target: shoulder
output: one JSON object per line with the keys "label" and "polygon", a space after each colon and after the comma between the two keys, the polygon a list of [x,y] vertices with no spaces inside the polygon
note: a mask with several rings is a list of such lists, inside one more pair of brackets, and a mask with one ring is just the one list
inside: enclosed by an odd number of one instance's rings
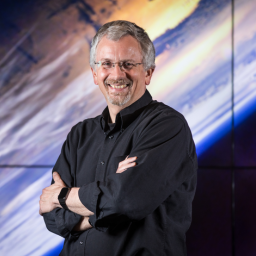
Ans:
{"label": "shoulder", "polygon": [[161,113],[161,118],[165,118],[170,121],[169,122],[167,121],[169,127],[175,131],[181,134],[180,138],[180,142],[183,141],[185,145],[187,154],[196,170],[198,165],[197,160],[197,158],[196,149],[192,134],[189,126],[184,116],[179,112],[163,103],[160,102],[156,105],[158,105],[159,110]]}
{"label": "shoulder", "polygon": [[101,115],[99,115],[93,118],[89,118],[82,121],[78,123],[71,128],[71,132],[78,133],[80,133],[86,129],[86,130],[90,129],[94,129],[95,127],[100,125],[100,119]]}
{"label": "shoulder", "polygon": [[151,124],[158,124],[159,126],[164,125],[168,128],[172,128],[184,126],[187,129],[189,129],[187,122],[183,115],[179,112],[171,107],[161,102],[156,101],[152,101],[146,108],[143,114],[144,115],[143,119],[149,119]]}
{"label": "shoulder", "polygon": [[186,149],[188,155],[195,164],[196,166],[196,150],[191,131],[187,122],[184,116],[176,110],[168,106],[161,102],[153,101],[147,107],[143,113],[144,117],[142,122],[144,122],[143,133],[147,136],[151,137],[156,134],[165,140],[171,140],[176,138],[181,146],[183,144]]}
{"label": "shoulder", "polygon": [[100,119],[101,115],[100,115],[93,118],[89,118],[82,121],[73,126],[70,131],[68,135],[68,138],[71,143],[72,141],[72,144],[78,144],[81,139],[81,138],[89,136],[87,135],[89,134],[93,134],[93,132],[100,128]]}

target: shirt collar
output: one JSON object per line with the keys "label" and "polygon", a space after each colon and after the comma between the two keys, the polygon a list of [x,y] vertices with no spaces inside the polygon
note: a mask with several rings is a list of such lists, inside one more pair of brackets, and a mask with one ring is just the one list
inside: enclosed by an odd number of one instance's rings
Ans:
{"label": "shirt collar", "polygon": [[[129,126],[129,124],[133,122],[139,115],[148,104],[152,101],[152,97],[148,91],[149,90],[146,90],[143,96],[140,98],[135,102],[122,110],[117,114],[115,122],[116,123],[115,127],[117,127],[121,129],[124,129]],[[110,117],[109,116],[109,110],[107,106],[103,111],[101,117],[101,127],[105,133],[108,129],[109,131],[108,121]]]}

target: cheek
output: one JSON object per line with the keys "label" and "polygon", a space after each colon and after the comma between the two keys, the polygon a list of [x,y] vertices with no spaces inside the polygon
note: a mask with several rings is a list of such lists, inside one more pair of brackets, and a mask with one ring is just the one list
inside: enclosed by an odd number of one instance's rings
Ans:
{"label": "cheek", "polygon": [[145,76],[144,72],[140,71],[138,71],[134,73],[132,78],[134,79],[132,80],[139,82],[137,83],[142,83],[143,82],[144,84],[145,80]]}
{"label": "cheek", "polygon": [[108,76],[108,75],[103,72],[99,72],[97,76],[97,79],[98,83],[103,83],[106,79]]}

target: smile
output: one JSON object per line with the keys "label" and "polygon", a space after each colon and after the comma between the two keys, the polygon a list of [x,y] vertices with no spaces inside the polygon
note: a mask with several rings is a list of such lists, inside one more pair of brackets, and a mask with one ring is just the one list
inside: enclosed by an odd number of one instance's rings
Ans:
{"label": "smile", "polygon": [[128,85],[127,84],[116,86],[118,85],[107,84],[113,88],[117,89],[121,89],[127,87]]}

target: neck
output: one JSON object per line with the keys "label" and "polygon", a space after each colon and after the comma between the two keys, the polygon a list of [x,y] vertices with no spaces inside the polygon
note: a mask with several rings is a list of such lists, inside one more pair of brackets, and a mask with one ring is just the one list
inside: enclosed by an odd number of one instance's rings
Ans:
{"label": "neck", "polygon": [[117,114],[123,109],[129,106],[141,98],[144,94],[146,90],[146,88],[141,92],[139,93],[128,102],[122,106],[120,106],[114,105],[107,100],[108,107],[111,120],[112,123],[115,123],[116,117]]}
{"label": "neck", "polygon": [[108,106],[111,122],[111,123],[115,123],[116,117],[116,116],[120,111],[126,107],[125,105],[123,106],[117,106],[110,103],[109,102]]}

